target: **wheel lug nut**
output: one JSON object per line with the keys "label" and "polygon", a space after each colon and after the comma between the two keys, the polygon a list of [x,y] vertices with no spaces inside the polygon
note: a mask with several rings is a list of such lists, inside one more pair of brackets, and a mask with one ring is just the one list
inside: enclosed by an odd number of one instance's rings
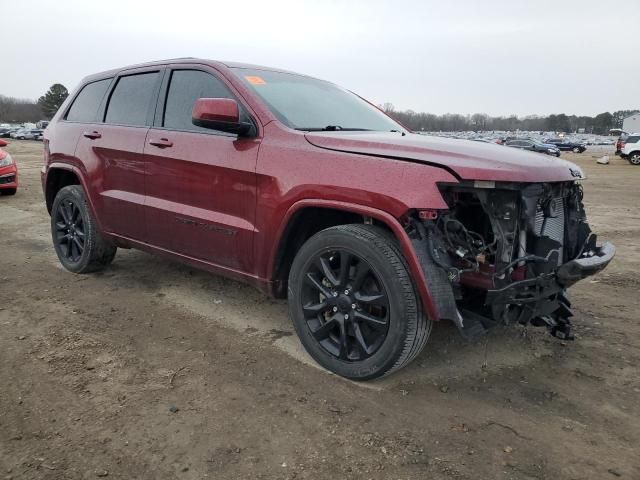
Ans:
{"label": "wheel lug nut", "polygon": [[332,310],[333,310],[334,313],[338,311],[338,307],[334,306]]}
{"label": "wheel lug nut", "polygon": [[344,291],[345,296],[346,295],[350,295],[348,294],[350,293],[348,289]]}
{"label": "wheel lug nut", "polygon": [[338,295],[338,293],[334,291],[332,294],[333,297],[337,297]]}
{"label": "wheel lug nut", "polygon": [[351,305],[352,309],[355,310],[357,306],[355,303]]}
{"label": "wheel lug nut", "polygon": [[347,314],[345,314],[344,317],[345,320],[348,320],[349,319],[349,315]]}

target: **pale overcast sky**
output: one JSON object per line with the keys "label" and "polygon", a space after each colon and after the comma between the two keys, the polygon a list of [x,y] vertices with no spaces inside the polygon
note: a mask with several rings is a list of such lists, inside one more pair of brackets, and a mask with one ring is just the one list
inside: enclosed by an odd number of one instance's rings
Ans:
{"label": "pale overcast sky", "polygon": [[135,0],[75,1],[0,0],[0,13],[3,48],[0,58],[0,94],[36,99],[53,83],[62,83],[72,90],[84,76],[103,70],[151,60],[188,56],[253,63],[289,69],[335,82],[379,104],[391,101],[397,108],[436,113],[466,113],[483,112],[491,115],[569,113],[592,115],[605,111],[640,107],[640,3],[636,0],[608,2],[593,0],[571,1],[442,1],[351,1],[205,0],[139,1]]}

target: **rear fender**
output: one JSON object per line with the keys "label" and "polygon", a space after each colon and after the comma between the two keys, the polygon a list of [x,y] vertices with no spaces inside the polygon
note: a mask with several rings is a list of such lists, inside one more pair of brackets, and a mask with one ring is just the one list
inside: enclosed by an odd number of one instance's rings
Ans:
{"label": "rear fender", "polygon": [[56,170],[63,170],[73,172],[78,179],[80,184],[85,192],[85,196],[93,217],[100,231],[103,231],[101,222],[96,210],[92,195],[85,177],[82,172],[78,167],[64,163],[54,162],[47,166],[45,171],[43,171],[42,182],[43,190],[46,200],[47,191],[47,187],[49,175]]}

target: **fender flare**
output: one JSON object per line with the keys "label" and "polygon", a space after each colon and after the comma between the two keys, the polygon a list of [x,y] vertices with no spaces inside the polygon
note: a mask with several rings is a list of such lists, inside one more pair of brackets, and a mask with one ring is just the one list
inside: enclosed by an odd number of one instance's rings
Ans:
{"label": "fender flare", "polygon": [[424,309],[430,320],[439,320],[436,304],[432,295],[419,259],[415,251],[411,240],[402,226],[394,216],[385,211],[371,207],[347,202],[319,199],[303,199],[292,204],[286,213],[279,227],[269,260],[268,272],[272,275],[276,266],[275,264],[276,254],[281,242],[286,228],[293,216],[300,210],[307,207],[328,208],[346,211],[374,218],[383,223],[390,229],[398,241],[402,252],[409,267],[409,271],[416,286]]}
{"label": "fender flare", "polygon": [[42,176],[42,184],[46,202],[47,188],[47,184],[50,173],[54,170],[63,170],[73,172],[78,179],[85,193],[86,199],[93,217],[97,224],[99,230],[102,231],[102,225],[101,220],[96,213],[96,211],[92,195],[85,177],[81,169],[76,166],[65,163],[57,162],[53,162],[43,169]]}

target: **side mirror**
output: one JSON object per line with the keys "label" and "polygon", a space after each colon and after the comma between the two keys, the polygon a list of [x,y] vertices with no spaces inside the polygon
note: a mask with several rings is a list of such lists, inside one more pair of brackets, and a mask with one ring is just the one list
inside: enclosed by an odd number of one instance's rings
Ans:
{"label": "side mirror", "polygon": [[1,139],[0,140],[0,147],[5,147],[9,144],[7,142]]}
{"label": "side mirror", "polygon": [[248,122],[241,122],[239,118],[239,108],[236,100],[225,98],[201,98],[195,101],[192,112],[192,121],[194,125],[205,128],[218,130],[243,136],[249,134],[254,128],[253,124]]}

